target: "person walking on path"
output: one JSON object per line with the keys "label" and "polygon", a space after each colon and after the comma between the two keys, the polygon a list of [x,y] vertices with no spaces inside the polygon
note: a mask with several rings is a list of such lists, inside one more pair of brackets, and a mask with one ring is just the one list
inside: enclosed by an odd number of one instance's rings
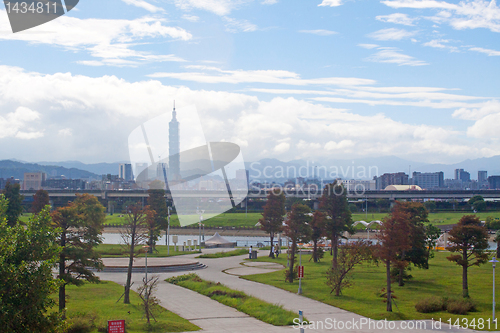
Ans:
{"label": "person walking on path", "polygon": [[254,247],[250,246],[249,251],[249,259],[252,259],[252,256],[253,248]]}

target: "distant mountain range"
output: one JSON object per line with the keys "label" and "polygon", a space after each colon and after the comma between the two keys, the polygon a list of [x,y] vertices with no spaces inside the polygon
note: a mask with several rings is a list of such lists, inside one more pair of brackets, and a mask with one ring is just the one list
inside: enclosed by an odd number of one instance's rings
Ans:
{"label": "distant mountain range", "polygon": [[17,161],[8,160],[0,161],[0,178],[4,178],[4,179],[12,177],[22,180],[24,179],[24,173],[35,172],[45,172],[49,178],[52,177],[58,177],[65,176],[66,178],[81,179],[99,179],[102,177],[95,173],[79,169],[72,167],[68,168],[57,165],[45,165],[34,163],[25,163]]}
{"label": "distant mountain range", "polygon": [[[339,177],[345,179],[371,179],[375,176],[395,172],[434,172],[443,171],[446,178],[453,178],[455,169],[463,169],[471,173],[471,179],[477,179],[477,172],[481,170],[487,171],[489,175],[500,175],[500,155],[488,158],[468,159],[460,163],[450,164],[431,164],[406,160],[395,156],[386,156],[382,157],[354,159],[350,160],[329,158],[318,161],[309,161],[301,159],[285,162],[272,158],[262,159],[258,161],[244,163],[252,179],[257,179],[271,181],[281,181],[297,177],[309,178],[315,176],[324,179],[331,179]],[[104,163],[86,164],[78,161],[48,162],[29,163],[13,160],[0,161],[0,178],[7,178],[13,176],[19,179],[23,179],[24,172],[43,171],[50,177],[59,177],[63,175],[68,178],[99,179],[104,174],[118,174],[119,164],[128,162]]]}

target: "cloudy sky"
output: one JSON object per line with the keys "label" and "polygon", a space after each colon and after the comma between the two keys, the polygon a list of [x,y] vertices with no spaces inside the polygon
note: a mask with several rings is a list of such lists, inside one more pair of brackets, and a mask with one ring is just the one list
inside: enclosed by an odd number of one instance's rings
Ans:
{"label": "cloudy sky", "polygon": [[[439,1],[435,0],[166,0],[85,0],[65,16],[33,29],[13,35],[4,6],[0,13],[0,159],[14,158],[29,161],[54,161],[77,160],[89,163],[128,160],[128,136],[137,126],[171,109],[174,99],[178,108],[196,105],[207,139],[213,141],[228,141],[240,144],[247,162],[271,156],[286,161],[300,158],[318,161],[325,157],[342,159],[392,155],[416,161],[452,163],[471,158],[500,155],[500,9],[494,0]],[[181,125],[181,135],[190,135],[189,129]]]}

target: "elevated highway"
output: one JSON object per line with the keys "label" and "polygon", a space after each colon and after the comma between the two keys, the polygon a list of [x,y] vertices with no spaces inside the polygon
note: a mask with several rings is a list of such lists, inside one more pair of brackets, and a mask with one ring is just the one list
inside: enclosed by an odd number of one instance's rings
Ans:
{"label": "elevated highway", "polygon": [[[348,192],[348,198],[351,200],[379,199],[400,200],[467,200],[476,195],[480,195],[489,200],[500,200],[500,190],[433,190],[411,191],[391,191],[378,190],[374,191],[368,191]],[[103,200],[122,200],[148,198],[149,196],[147,190],[83,190],[79,191],[67,190],[49,190],[49,195],[52,200],[70,200],[78,194],[88,193],[97,197]],[[181,198],[201,197],[211,199],[223,198],[226,195],[226,191],[181,191],[176,194]],[[285,196],[307,199],[316,200],[322,195],[322,191],[315,191],[284,189]],[[251,190],[247,193],[249,198],[264,199],[267,195],[266,190]],[[233,191],[233,196],[238,197],[242,197],[246,196],[246,192],[242,191]],[[32,197],[36,191],[20,191],[27,198]],[[171,199],[171,193],[167,190],[166,197]]]}

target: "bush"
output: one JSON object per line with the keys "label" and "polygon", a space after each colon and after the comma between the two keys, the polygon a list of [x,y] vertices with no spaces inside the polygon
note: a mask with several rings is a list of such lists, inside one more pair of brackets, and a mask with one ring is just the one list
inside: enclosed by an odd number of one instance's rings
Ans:
{"label": "bush", "polygon": [[186,281],[191,279],[195,279],[196,276],[199,280],[199,278],[196,274],[193,273],[189,274],[188,274],[177,276],[172,277],[165,280],[165,281],[170,283],[172,284],[176,284],[176,286],[179,282]]}
{"label": "bush", "polygon": [[68,319],[67,322],[68,326],[64,333],[87,333],[92,331],[95,327],[94,322],[96,319],[96,315],[81,314],[77,314],[77,315]]}
{"label": "bush", "polygon": [[446,309],[446,305],[443,299],[443,298],[434,297],[430,297],[419,301],[415,306],[416,311],[422,313],[430,313],[435,312],[442,311]]}
{"label": "bush", "polygon": [[476,311],[476,307],[472,300],[468,299],[445,299],[446,307],[446,308],[449,313],[463,315],[467,314],[467,312],[472,312]]}
{"label": "bush", "polygon": [[436,297],[430,297],[419,301],[415,306],[417,312],[424,313],[429,313],[447,310],[450,313],[454,314],[465,315],[469,312],[476,311],[476,307],[472,300],[468,299],[457,299],[444,297],[440,298]]}

